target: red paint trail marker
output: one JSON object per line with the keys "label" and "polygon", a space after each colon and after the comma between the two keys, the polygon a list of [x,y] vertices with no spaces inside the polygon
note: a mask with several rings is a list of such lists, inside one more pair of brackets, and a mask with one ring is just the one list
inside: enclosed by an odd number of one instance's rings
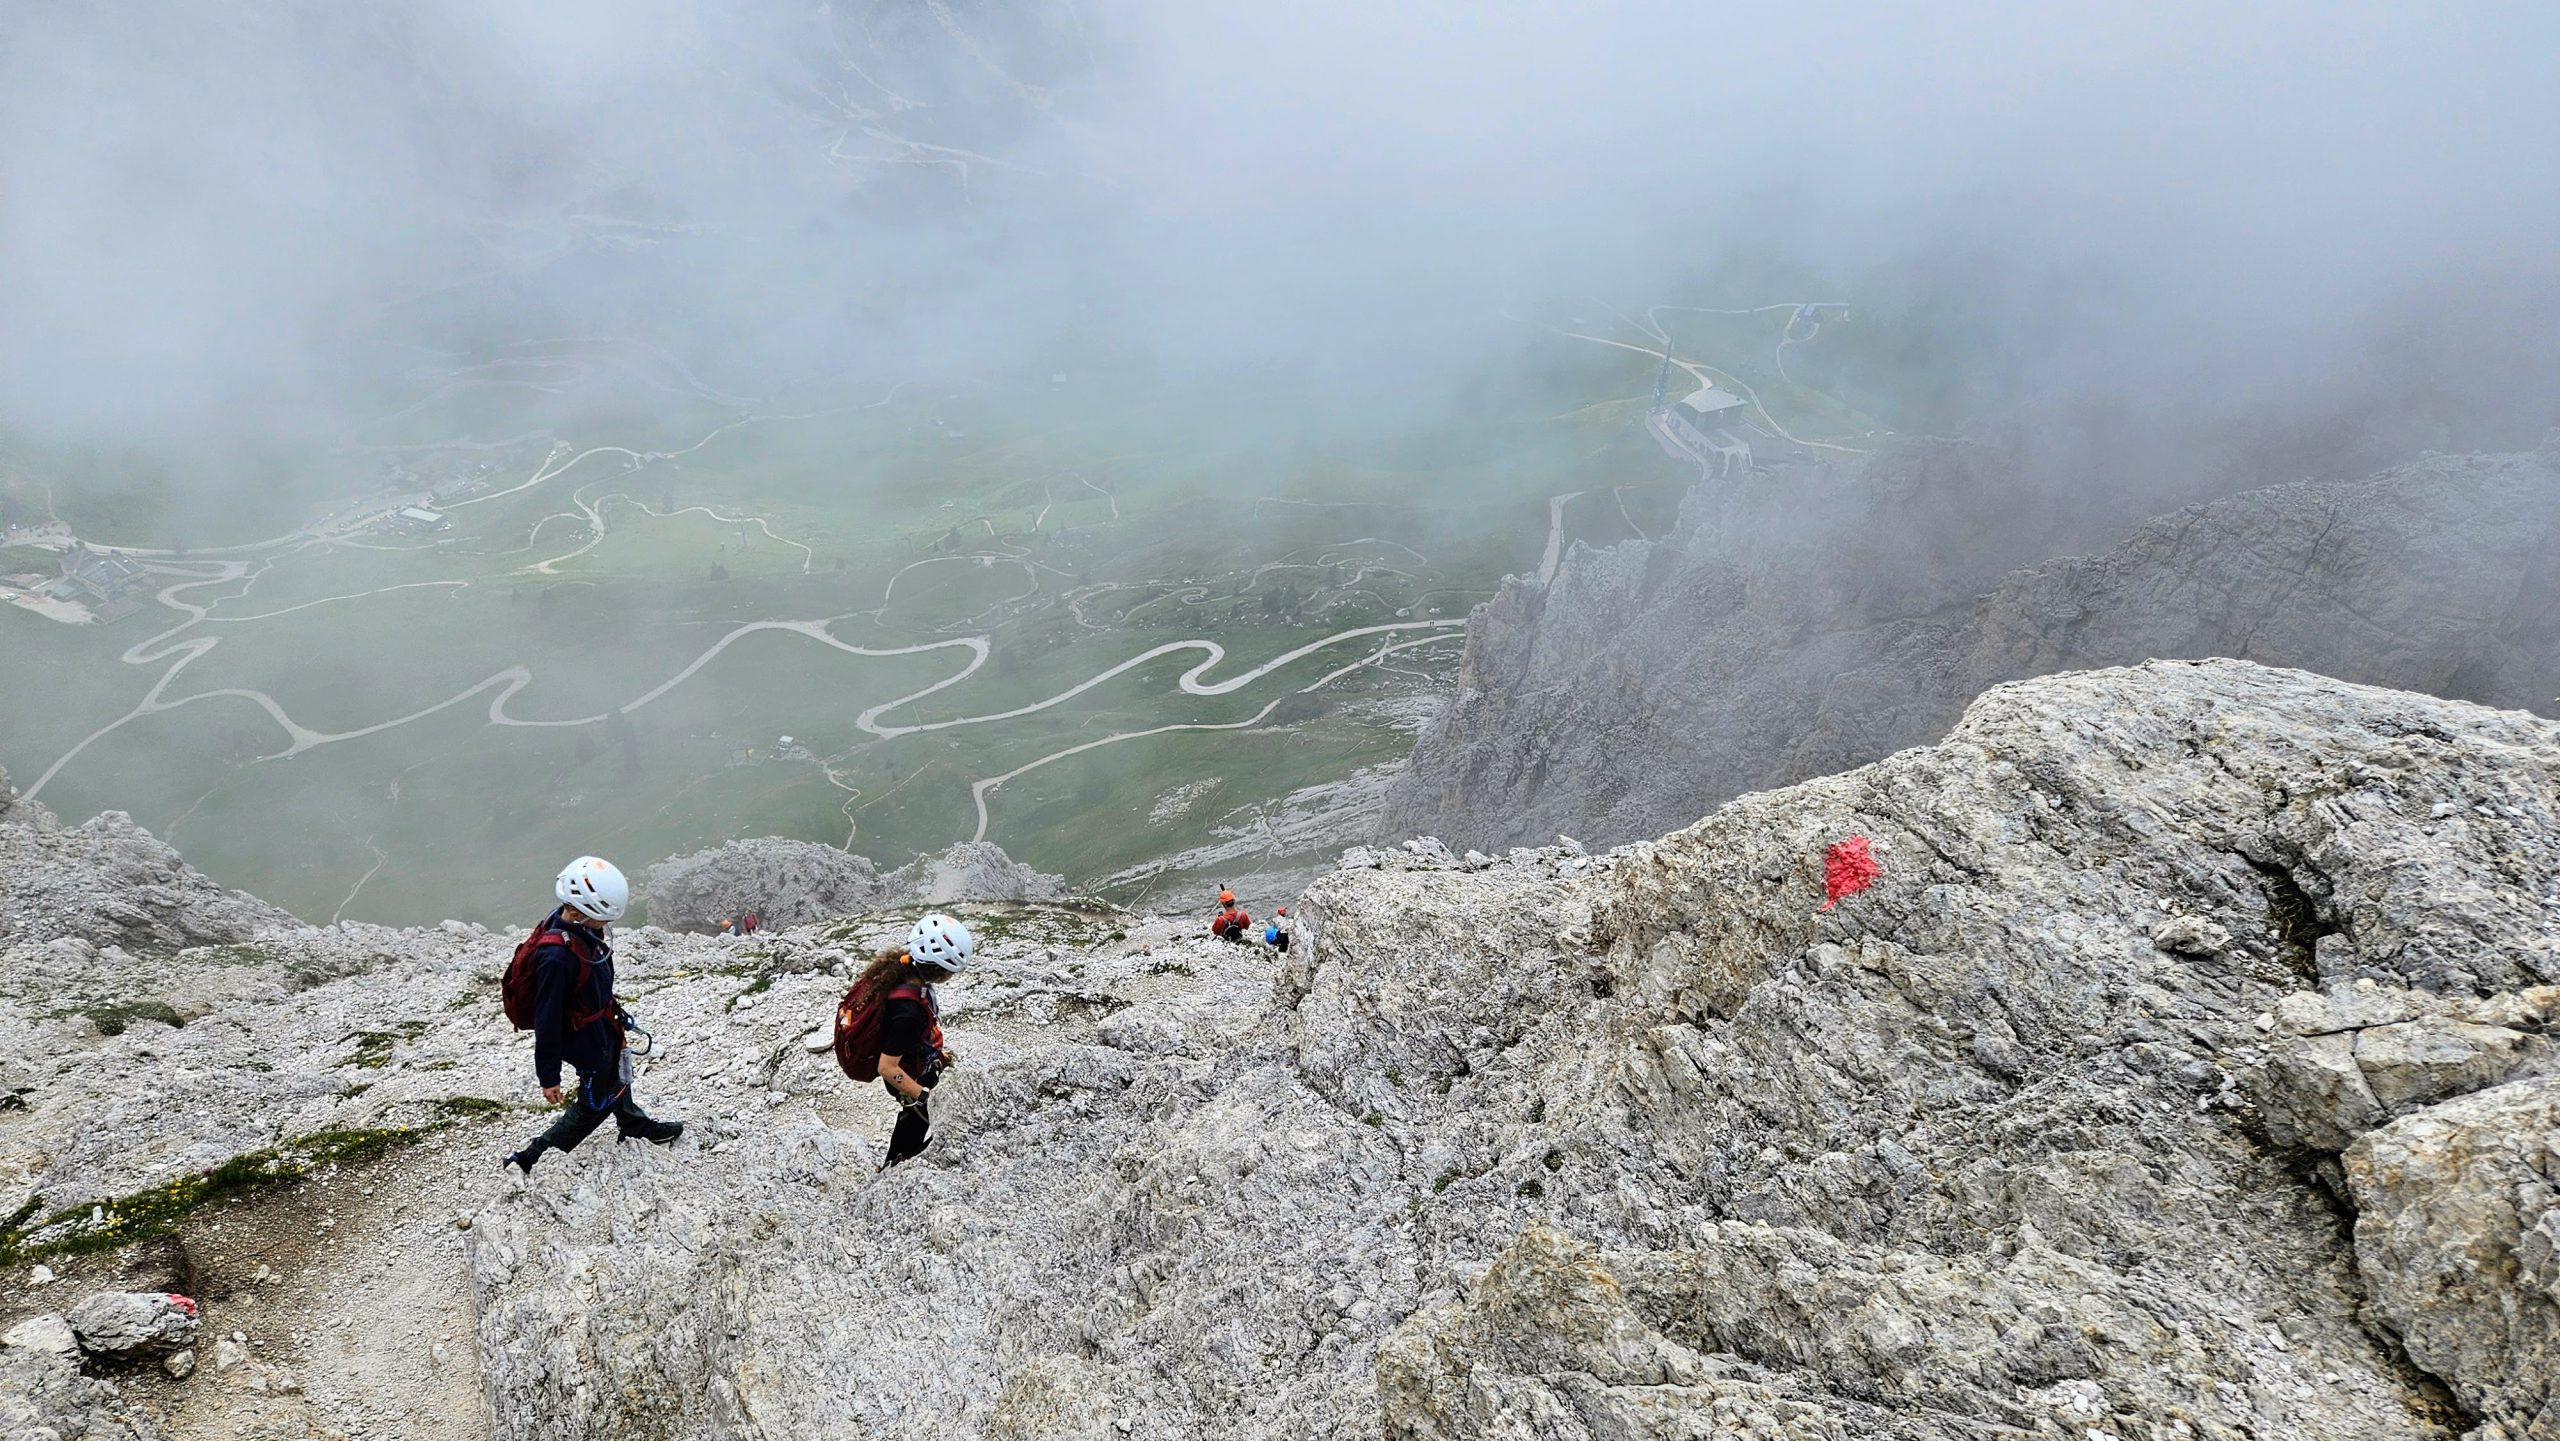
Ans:
{"label": "red paint trail marker", "polygon": [[1859,835],[1826,847],[1824,858],[1826,902],[1821,909],[1829,912],[1841,900],[1869,888],[1882,875],[1882,866],[1871,853],[1869,838]]}

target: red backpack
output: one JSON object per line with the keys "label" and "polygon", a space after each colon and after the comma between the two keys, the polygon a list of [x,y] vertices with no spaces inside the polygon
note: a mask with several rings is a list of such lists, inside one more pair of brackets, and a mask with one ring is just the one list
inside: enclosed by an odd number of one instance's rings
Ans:
{"label": "red backpack", "polygon": [[[538,928],[517,946],[501,980],[502,1006],[507,1020],[518,1030],[530,1030],[534,1026],[538,992],[534,956],[543,946],[556,944],[565,947],[578,959],[579,969],[573,993],[583,993],[592,978],[592,959],[572,934],[562,930]],[[572,1029],[584,1028],[604,1013],[598,1012],[569,1018]]]}
{"label": "red backpack", "polygon": [[[833,1036],[835,1057],[846,1076],[860,1083],[879,1079],[878,1064],[881,1053],[881,1031],[889,1001],[902,998],[917,1001],[933,1012],[933,1002],[924,987],[908,981],[879,991],[867,1004],[857,1006],[858,985],[845,993],[837,1009]],[[928,1038],[928,1045],[939,1047],[940,1038],[938,1022]]]}

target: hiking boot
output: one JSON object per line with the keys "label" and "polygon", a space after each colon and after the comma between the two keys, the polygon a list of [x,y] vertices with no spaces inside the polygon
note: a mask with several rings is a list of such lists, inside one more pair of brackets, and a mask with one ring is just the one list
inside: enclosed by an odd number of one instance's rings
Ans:
{"label": "hiking boot", "polygon": [[643,1125],[624,1130],[620,1134],[620,1140],[638,1139],[661,1145],[671,1144],[683,1134],[684,1122],[652,1120]]}
{"label": "hiking boot", "polygon": [[529,1156],[524,1151],[516,1151],[507,1154],[501,1158],[501,1172],[528,1179],[536,1158]]}

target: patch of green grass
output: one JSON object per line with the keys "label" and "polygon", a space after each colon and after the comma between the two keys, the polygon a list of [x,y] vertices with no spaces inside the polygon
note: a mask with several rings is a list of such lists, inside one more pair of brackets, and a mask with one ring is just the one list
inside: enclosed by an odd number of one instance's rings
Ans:
{"label": "patch of green grass", "polygon": [[365,1031],[353,1033],[347,1038],[356,1042],[355,1050],[342,1065],[364,1069],[382,1069],[389,1064],[395,1046],[402,1041],[412,1039],[424,1030],[424,1022],[410,1021],[401,1023],[386,1031]]}
{"label": "patch of green grass", "polygon": [[[364,889],[359,918],[426,924],[449,914],[524,924],[543,897],[526,886],[569,853],[662,856],[754,833],[845,843],[886,866],[971,833],[970,783],[1107,735],[1270,718],[1246,730],[1163,730],[1022,771],[990,795],[993,840],[1084,885],[1243,825],[1296,790],[1402,756],[1409,738],[1349,707],[1455,666],[1455,637],[1302,694],[1296,689],[1371,652],[1383,637],[1340,641],[1224,697],[1177,689],[1198,654],[1166,654],[1054,707],[1045,703],[1162,642],[1213,637],[1228,653],[1208,674],[1221,681],[1349,626],[1401,619],[1452,619],[1538,555],[1552,493],[1650,486],[1666,509],[1688,479],[1641,432],[1656,370],[1649,354],[1578,341],[1504,379],[1487,398],[1505,420],[1381,398],[1311,448],[1286,407],[1239,407],[1100,361],[1078,366],[1073,383],[901,396],[837,412],[815,389],[790,425],[745,424],[724,409],[660,394],[581,389],[577,425],[613,429],[636,449],[684,452],[678,467],[597,456],[538,489],[499,494],[536,469],[546,441],[487,451],[490,488],[433,541],[265,552],[255,595],[218,585],[226,644],[191,665],[185,690],[269,691],[306,726],[348,732],[406,714],[420,719],[271,767],[273,719],[234,700],[139,718],[104,737],[54,784],[67,812],[133,808],[212,874],[314,918],[332,913],[367,866],[387,865],[408,884]],[[194,516],[159,461],[1,438],[24,499],[59,485],[66,513],[104,539],[203,547],[263,539],[349,474],[298,443],[214,464],[283,483],[252,513]],[[1829,435],[1872,422],[1771,370],[1788,314],[1665,313],[1683,358],[1737,367],[1788,425]],[[388,394],[368,441],[390,445],[558,428],[554,400],[465,386],[446,394]],[[28,756],[58,755],[125,711],[137,691],[104,683],[75,696],[0,686],[0,731]],[[131,634],[0,612],[0,647],[38,673],[113,676]],[[740,624],[835,614],[834,640],[884,649],[984,632],[993,650],[965,679],[960,651],[849,656],[785,631],[743,636],[673,692],[652,692]],[[1936,375],[1947,368],[1878,313],[1791,348],[1793,361],[1868,356],[1855,375]],[[520,664],[534,680],[507,705],[520,718],[563,722],[646,692],[655,698],[617,726],[495,727],[450,697]],[[870,705],[921,693],[889,718],[916,723],[1013,713],[1006,721],[880,738],[852,725]],[[601,544],[571,559],[575,527],[531,531],[579,492],[608,516]],[[730,753],[788,732],[832,762],[724,767]],[[1605,543],[1641,521],[1588,502],[1566,514],[1569,538]],[[1206,777],[1227,779],[1216,805],[1153,821],[1162,793]],[[630,643],[564,654],[556,635],[602,624]],[[692,507],[764,516],[797,546]],[[557,554],[557,577],[524,577],[521,566]]]}
{"label": "patch of green grass", "polygon": [[1543,1184],[1535,1178],[1530,1178],[1519,1183],[1515,1188],[1515,1194],[1524,1198],[1535,1199],[1543,1195]]}
{"label": "patch of green grass", "polygon": [[1564,1157],[1560,1151],[1549,1149],[1543,1157],[1543,1164],[1549,1172],[1560,1172],[1564,1164]]}
{"label": "patch of green grass", "polygon": [[507,1103],[479,1096],[460,1095],[437,1099],[435,1107],[439,1113],[458,1121],[483,1119],[507,1114],[516,1109]]}
{"label": "patch of green grass", "polygon": [[1431,1188],[1434,1194],[1442,1193],[1453,1182],[1464,1178],[1464,1172],[1458,1168],[1451,1167],[1440,1174],[1433,1182]]}
{"label": "patch of green grass", "polygon": [[742,1000],[768,991],[773,987],[774,977],[769,973],[760,973],[744,988],[730,997],[723,1010],[733,1011]]}
{"label": "patch of green grass", "polygon": [[174,1008],[162,1001],[150,1000],[118,1006],[88,1008],[78,1012],[90,1019],[102,1036],[112,1037],[122,1035],[134,1021],[152,1021],[181,1028],[186,1021]]}
{"label": "patch of green grass", "polygon": [[1372,1128],[1379,1128],[1383,1126],[1384,1119],[1381,1113],[1372,1110],[1365,1113],[1361,1119],[1363,1124]]}
{"label": "patch of green grass", "polygon": [[59,573],[61,553],[43,547],[22,545],[0,547],[0,575],[27,573],[38,573],[51,577]]}
{"label": "patch of green grass", "polygon": [[92,1254],[170,1235],[183,1218],[207,1204],[258,1188],[297,1181],[326,1166],[359,1163],[409,1143],[437,1128],[431,1126],[322,1131],[278,1146],[236,1156],[216,1166],[127,1196],[62,1208],[36,1220],[41,1201],[34,1197],[0,1229],[0,1262],[13,1263],[50,1256]]}

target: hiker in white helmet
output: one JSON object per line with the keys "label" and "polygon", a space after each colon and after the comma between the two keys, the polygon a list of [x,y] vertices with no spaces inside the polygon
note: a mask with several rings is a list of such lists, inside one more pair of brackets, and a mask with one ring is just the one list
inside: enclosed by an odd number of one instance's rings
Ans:
{"label": "hiker in white helmet", "polygon": [[[621,1138],[669,1144],[682,1134],[683,1123],[656,1120],[643,1113],[632,1097],[633,1064],[627,1045],[629,1018],[614,997],[613,955],[605,932],[627,909],[630,885],[616,866],[595,856],[584,856],[570,862],[555,879],[556,908],[519,947],[502,984],[509,1018],[535,1032],[535,1071],[543,1099],[564,1108],[555,1123],[523,1148],[503,1159],[527,1175],[546,1150],[572,1151],[611,1114]],[[576,1087],[563,1089],[560,1072],[564,1060],[578,1074]]]}
{"label": "hiker in white helmet", "polygon": [[974,952],[974,939],[965,924],[942,913],[928,913],[914,924],[903,947],[883,950],[857,979],[840,1004],[837,1019],[838,1058],[856,1078],[872,1068],[901,1107],[882,1169],[921,1153],[930,1138],[929,1094],[952,1059],[940,1025],[937,986],[966,969]]}

